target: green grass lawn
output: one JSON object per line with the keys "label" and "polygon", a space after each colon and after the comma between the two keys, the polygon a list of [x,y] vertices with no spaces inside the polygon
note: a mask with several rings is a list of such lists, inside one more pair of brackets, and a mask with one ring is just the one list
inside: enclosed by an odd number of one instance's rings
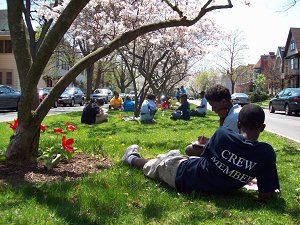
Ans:
{"label": "green grass lawn", "polygon": [[[143,124],[133,121],[123,122],[118,116],[120,112],[109,112],[109,122],[99,125],[86,125],[80,123],[80,112],[46,117],[43,123],[47,125],[48,130],[41,134],[41,150],[51,146],[55,143],[55,135],[49,131],[56,127],[64,128],[66,120],[78,127],[74,133],[67,133],[68,138],[74,137],[77,150],[97,155],[103,154],[112,160],[113,166],[98,173],[87,175],[79,181],[42,183],[26,183],[16,186],[8,184],[0,185],[0,224],[127,224],[268,224],[300,224],[300,144],[264,131],[259,140],[272,144],[277,154],[277,165],[281,187],[280,195],[264,203],[258,201],[256,192],[241,190],[227,194],[217,194],[195,193],[191,195],[186,195],[178,193],[164,184],[144,177],[142,171],[130,167],[119,161],[126,147],[132,144],[137,144],[143,147],[141,153],[144,157],[154,157],[159,153],[163,153],[171,149],[180,149],[183,154],[185,146],[201,135],[211,136],[218,127],[218,116],[209,110],[206,117],[194,117],[189,121],[174,121],[169,119],[171,111],[167,112],[163,117],[159,110],[156,116],[157,124]],[[0,154],[3,155],[12,131],[6,123],[0,123]],[[129,113],[120,113],[126,115],[132,115]]]}

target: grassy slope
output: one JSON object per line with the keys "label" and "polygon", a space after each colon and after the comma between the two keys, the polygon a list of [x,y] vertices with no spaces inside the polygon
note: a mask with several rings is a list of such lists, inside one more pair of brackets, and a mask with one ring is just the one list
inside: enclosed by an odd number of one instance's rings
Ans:
{"label": "grassy slope", "polygon": [[[54,127],[64,127],[65,120],[78,127],[76,132],[67,135],[75,138],[75,145],[79,150],[96,154],[104,154],[114,161],[114,167],[86,177],[80,181],[74,182],[60,182],[41,184],[26,183],[17,187],[6,185],[0,186],[0,224],[300,224],[300,151],[300,145],[286,139],[267,132],[262,133],[260,140],[272,144],[277,154],[277,164],[281,185],[282,192],[279,196],[265,203],[258,203],[255,192],[241,190],[225,195],[213,195],[204,193],[189,195],[180,194],[161,183],[145,178],[141,171],[129,167],[120,162],[120,158],[127,146],[136,143],[143,147],[141,154],[146,157],[153,157],[170,149],[179,149],[183,152],[185,146],[200,135],[211,136],[218,126],[218,117],[210,111],[205,118],[194,118],[190,121],[173,121],[169,119],[170,111],[163,118],[158,111],[156,124],[145,125],[132,121],[125,122],[118,118],[119,112],[113,112],[109,114],[109,122],[104,124],[88,126],[80,123],[80,113],[71,113],[66,115],[50,116],[46,118],[44,122],[48,127],[48,131],[41,136],[41,149],[54,144],[56,136],[49,131]],[[6,123],[0,123],[0,150],[3,154],[11,133]]]}

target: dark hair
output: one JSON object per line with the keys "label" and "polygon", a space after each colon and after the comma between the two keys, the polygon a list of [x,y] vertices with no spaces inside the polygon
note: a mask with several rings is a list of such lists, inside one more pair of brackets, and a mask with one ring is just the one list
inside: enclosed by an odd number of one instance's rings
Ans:
{"label": "dark hair", "polygon": [[148,93],[147,95],[147,99],[154,100],[156,99],[156,96],[153,94],[152,93]]}
{"label": "dark hair", "polygon": [[99,106],[103,106],[104,105],[104,101],[101,97],[100,99],[96,99],[96,101]]}
{"label": "dark hair", "polygon": [[244,106],[243,107],[239,114],[238,120],[240,121],[241,125],[247,128],[252,129],[257,129],[261,127],[264,123],[265,119],[265,114],[262,108],[259,106],[255,104],[248,104]]}
{"label": "dark hair", "polygon": [[229,102],[231,101],[231,97],[229,89],[221,85],[217,84],[209,88],[206,93],[205,96],[208,101],[215,101],[219,102],[223,100],[224,99]]}
{"label": "dark hair", "polygon": [[183,94],[182,93],[181,98],[186,98],[187,100],[187,94]]}
{"label": "dark hair", "polygon": [[200,94],[200,95],[205,94],[205,91],[201,91]]}

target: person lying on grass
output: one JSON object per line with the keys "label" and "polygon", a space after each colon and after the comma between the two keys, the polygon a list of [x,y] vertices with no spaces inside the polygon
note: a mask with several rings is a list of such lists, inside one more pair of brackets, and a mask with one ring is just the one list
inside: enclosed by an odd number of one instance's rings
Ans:
{"label": "person lying on grass", "polygon": [[[208,89],[205,95],[205,97],[211,106],[213,111],[219,116],[220,120],[220,126],[226,127],[238,133],[239,131],[237,124],[238,116],[241,108],[238,104],[232,105],[231,97],[229,89],[221,85],[217,84]],[[201,156],[204,149],[199,145],[191,144],[186,147],[186,154],[190,156]],[[208,138],[199,136],[201,137],[197,138],[203,142],[198,144],[205,144]]]}
{"label": "person lying on grass", "polygon": [[252,104],[248,104],[243,107],[239,114],[238,121],[239,134],[225,127],[221,126],[214,134],[206,146],[202,157],[191,157],[180,155],[179,150],[172,150],[166,154],[160,155],[155,159],[150,160],[142,158],[139,152],[140,148],[137,144],[129,146],[123,155],[122,160],[132,166],[143,170],[145,176],[162,181],[181,192],[188,193],[195,191],[218,193],[230,192],[241,188],[255,178],[257,179],[259,197],[263,199],[271,197],[275,191],[280,188],[276,165],[276,155],[274,150],[271,145],[263,142],[258,142],[259,133],[264,130],[265,126],[264,122],[265,118],[264,111],[258,105]]}

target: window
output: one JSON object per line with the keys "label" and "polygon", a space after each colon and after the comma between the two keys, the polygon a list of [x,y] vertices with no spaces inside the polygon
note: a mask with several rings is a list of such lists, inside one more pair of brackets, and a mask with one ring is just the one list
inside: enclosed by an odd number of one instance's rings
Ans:
{"label": "window", "polygon": [[5,42],[5,53],[12,53],[12,45],[11,40],[5,40],[4,44]]}
{"label": "window", "polygon": [[290,44],[290,48],[291,52],[293,50],[295,50],[295,43],[293,39]]}
{"label": "window", "polygon": [[8,85],[12,85],[12,72],[7,72],[6,75],[6,84]]}
{"label": "window", "polygon": [[2,72],[0,72],[0,84],[3,84],[2,76]]}
{"label": "window", "polygon": [[290,67],[293,71],[293,69],[298,69],[298,58],[291,58],[290,63]]}
{"label": "window", "polygon": [[2,40],[0,40],[0,53],[4,53],[4,41]]}
{"label": "window", "polygon": [[11,40],[0,40],[0,53],[12,53],[12,45]]}

